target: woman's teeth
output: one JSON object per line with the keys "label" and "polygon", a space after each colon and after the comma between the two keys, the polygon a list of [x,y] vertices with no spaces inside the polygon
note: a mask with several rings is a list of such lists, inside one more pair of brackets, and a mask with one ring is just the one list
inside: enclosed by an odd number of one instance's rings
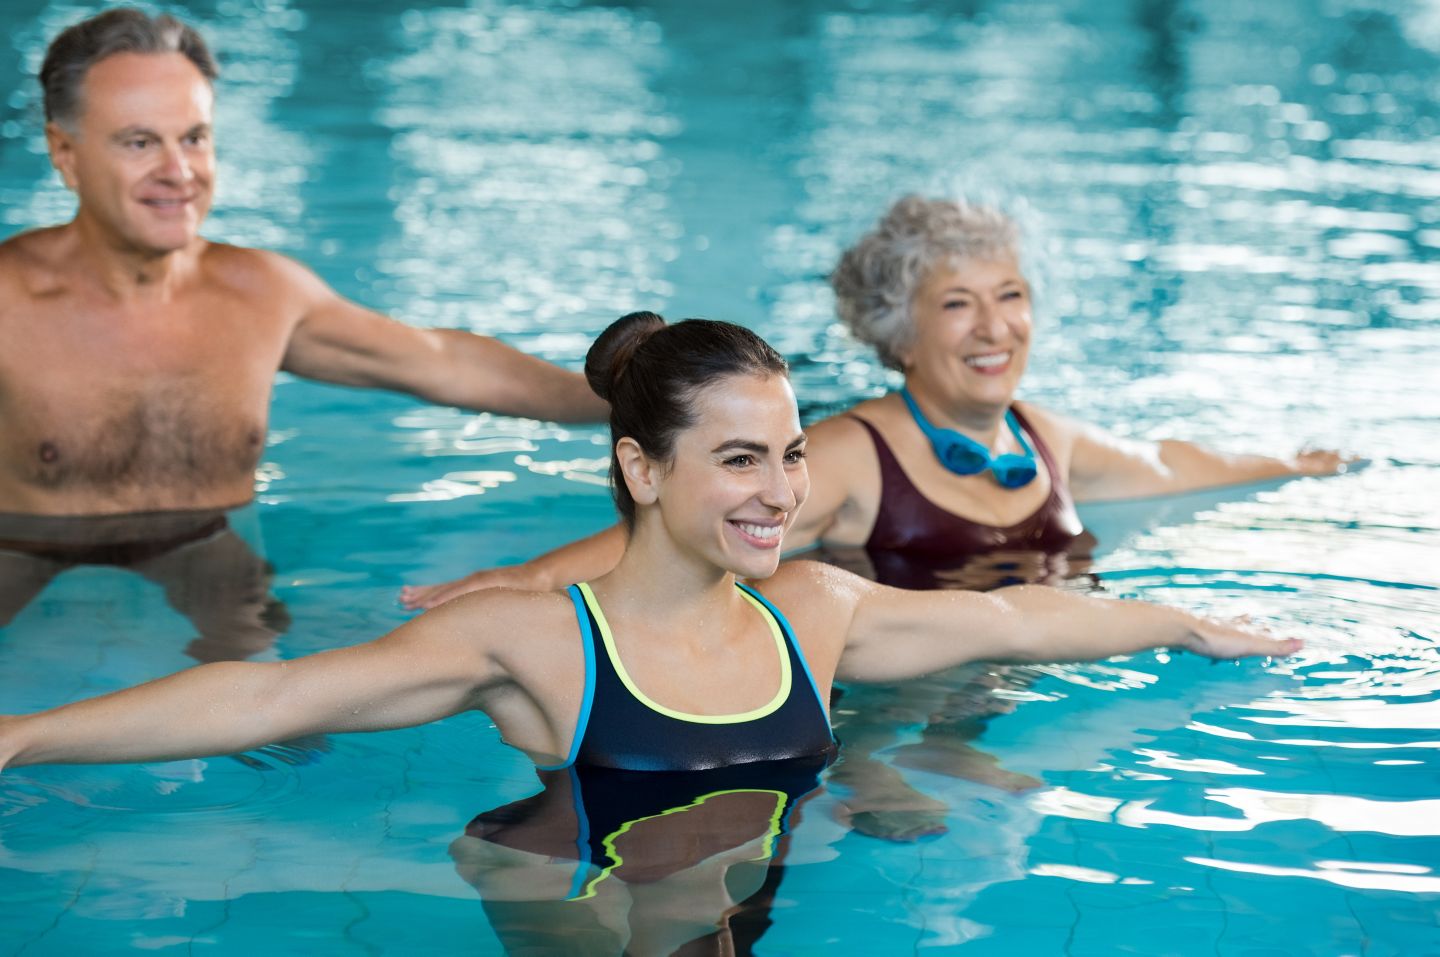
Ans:
{"label": "woman's teeth", "polygon": [[1003,365],[1011,359],[1012,352],[1005,352],[993,354],[969,357],[964,360],[967,365],[978,368],[991,368]]}
{"label": "woman's teeth", "polygon": [[782,531],[782,527],[778,525],[772,526],[764,526],[740,522],[736,522],[737,527],[742,531],[751,536],[761,539],[770,539],[778,537]]}

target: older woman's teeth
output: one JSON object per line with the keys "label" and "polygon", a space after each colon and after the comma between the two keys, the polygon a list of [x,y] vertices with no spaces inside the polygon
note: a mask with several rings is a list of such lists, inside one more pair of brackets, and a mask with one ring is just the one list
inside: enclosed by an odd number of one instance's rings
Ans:
{"label": "older woman's teeth", "polygon": [[764,526],[740,522],[736,522],[737,527],[747,534],[760,539],[770,539],[778,537],[782,531],[782,527],[778,525],[772,526]]}
{"label": "older woman's teeth", "polygon": [[1002,365],[1009,361],[1012,354],[1008,352],[994,354],[969,357],[964,360],[967,365],[978,368],[990,368]]}

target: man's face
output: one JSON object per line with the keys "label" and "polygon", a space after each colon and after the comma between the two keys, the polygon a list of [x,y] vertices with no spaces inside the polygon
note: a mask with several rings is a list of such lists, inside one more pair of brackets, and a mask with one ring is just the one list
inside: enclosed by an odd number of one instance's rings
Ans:
{"label": "man's face", "polygon": [[212,126],[213,93],[209,83],[189,59],[178,53],[150,54],[120,53],[97,62],[86,73],[81,90],[81,111],[72,131],[53,123],[46,127],[53,163],[79,198],[79,219],[98,229],[107,241],[125,251],[154,255],[180,250],[195,238],[211,203],[214,173]]}

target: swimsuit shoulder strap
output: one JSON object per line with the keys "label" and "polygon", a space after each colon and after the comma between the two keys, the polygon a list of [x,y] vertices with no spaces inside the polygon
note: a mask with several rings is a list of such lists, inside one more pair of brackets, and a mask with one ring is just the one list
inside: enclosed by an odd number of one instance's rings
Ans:
{"label": "swimsuit shoulder strap", "polygon": [[828,714],[828,710],[813,676],[793,628],[784,614],[757,590],[752,587],[737,581],[736,586],[753,599],[757,606],[767,613],[779,627],[784,639],[794,669],[802,673],[821,708],[822,714]]}
{"label": "swimsuit shoulder strap", "polygon": [[881,474],[881,497],[880,506],[883,511],[888,497],[893,498],[894,494],[918,493],[893,451],[877,427],[862,417],[852,414],[847,416],[860,424],[869,435],[876,451]]}
{"label": "swimsuit shoulder strap", "polygon": [[1051,478],[1052,487],[1058,485],[1066,485],[1064,477],[1059,474],[1054,457],[1046,442],[1033,425],[1028,417],[1016,405],[1012,405],[1009,410],[1028,439],[1035,452],[1036,456],[1044,463]]}
{"label": "swimsuit shoulder strap", "polygon": [[569,767],[575,762],[588,726],[593,703],[596,679],[596,623],[588,603],[594,599],[586,583],[568,585],[566,592],[574,605],[584,659],[585,676],[581,704],[566,760],[560,764],[551,766],[538,766],[540,770],[557,770]]}

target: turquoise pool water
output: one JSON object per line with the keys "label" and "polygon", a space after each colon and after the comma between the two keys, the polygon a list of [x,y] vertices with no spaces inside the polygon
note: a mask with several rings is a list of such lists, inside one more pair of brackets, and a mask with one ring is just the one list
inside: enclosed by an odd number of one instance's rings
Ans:
{"label": "turquoise pool water", "polygon": [[[1421,0],[1248,3],[727,2],[386,4],[220,0],[187,8],[224,57],[219,122],[222,188],[209,235],[294,253],[346,294],[417,323],[474,327],[561,362],[576,363],[594,331],[631,308],[732,319],[758,328],[790,357],[807,419],[886,388],[885,372],[836,328],[823,278],[841,248],[901,191],[960,188],[1029,203],[1041,320],[1026,396],[1133,435],[1190,437],[1231,449],[1347,448],[1373,463],[1356,474],[1241,492],[1089,509],[1103,587],[1211,613],[1245,613],[1310,642],[1295,660],[1217,666],[1168,655],[1008,673],[977,689],[954,676],[844,699],[839,707],[894,718],[894,741],[878,759],[946,807],[947,834],[917,843],[886,842],[847,830],[841,788],[817,792],[794,823],[785,874],[757,954],[1440,954],[1440,431],[1440,145],[1440,14]],[[0,954],[500,952],[500,942],[448,848],[475,814],[532,792],[533,774],[478,715],[407,731],[315,741],[250,757],[133,767],[35,768],[0,775]],[[404,399],[281,379],[255,504],[234,525],[271,564],[289,621],[259,658],[289,657],[370,638],[406,619],[393,602],[398,585],[517,559],[609,521],[603,433],[425,407]],[[122,570],[86,566],[59,576],[0,633],[0,711],[43,708],[184,668],[195,629],[150,581]],[[31,79],[48,36],[95,5],[14,0],[0,9],[11,56],[0,58],[0,231],[58,221],[70,208],[44,161]],[[1029,788],[1018,792],[929,770],[916,717],[989,714],[972,745]]]}

